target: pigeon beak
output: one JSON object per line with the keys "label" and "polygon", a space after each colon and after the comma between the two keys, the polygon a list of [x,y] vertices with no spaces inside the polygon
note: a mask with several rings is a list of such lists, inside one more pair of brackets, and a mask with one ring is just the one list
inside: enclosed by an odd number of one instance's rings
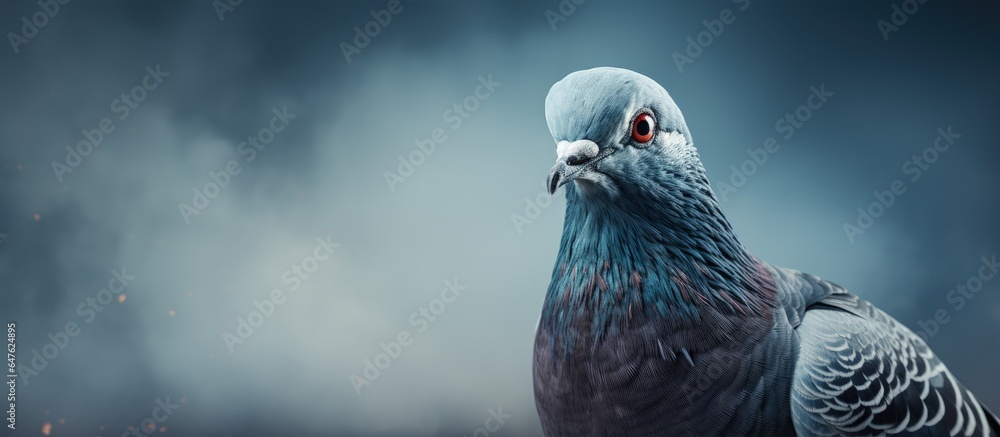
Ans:
{"label": "pigeon beak", "polygon": [[561,141],[557,144],[558,159],[549,173],[546,184],[548,192],[551,196],[558,188],[574,180],[585,170],[610,153],[600,153],[599,147],[595,142],[588,140],[578,140],[573,142]]}
{"label": "pigeon beak", "polygon": [[567,182],[564,176],[566,174],[567,164],[560,159],[550,171],[547,178],[546,184],[548,192],[551,196],[561,186]]}

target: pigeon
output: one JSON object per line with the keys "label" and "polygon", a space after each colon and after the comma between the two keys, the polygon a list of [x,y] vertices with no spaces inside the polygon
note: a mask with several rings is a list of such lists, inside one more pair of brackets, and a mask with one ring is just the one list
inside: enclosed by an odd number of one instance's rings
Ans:
{"label": "pigeon", "polygon": [[547,179],[547,191],[565,188],[566,206],[563,234],[536,332],[533,362],[533,382],[536,406],[546,436],[614,436],[859,435],[998,436],[1000,421],[955,377],[920,337],[875,306],[831,282],[807,273],[772,265],[755,257],[741,244],[714,195],[682,113],[666,91],[649,77],[624,69],[605,67],[573,72],[552,86],[545,100],[546,123],[557,145],[558,158]]}

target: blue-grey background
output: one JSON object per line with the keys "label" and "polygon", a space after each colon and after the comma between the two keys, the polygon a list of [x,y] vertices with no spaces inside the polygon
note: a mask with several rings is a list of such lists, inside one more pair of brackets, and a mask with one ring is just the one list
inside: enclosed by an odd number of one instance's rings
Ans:
{"label": "blue-grey background", "polygon": [[[877,25],[902,2],[643,2],[585,1],[552,27],[545,11],[559,12],[560,2],[409,2],[348,64],[341,50],[387,1],[356,2],[243,2],[220,18],[211,2],[69,2],[16,53],[8,43],[0,53],[0,319],[18,323],[18,358],[23,366],[68,322],[79,322],[82,331],[37,375],[18,385],[18,435],[39,435],[47,422],[53,435],[118,435],[150,415],[158,399],[185,403],[164,422],[165,435],[472,435],[497,407],[511,416],[494,436],[539,434],[531,387],[530,357],[535,326],[562,228],[563,194],[537,212],[526,207],[539,196],[556,153],[544,121],[543,100],[550,85],[573,70],[606,65],[626,67],[654,78],[669,91],[685,115],[713,184],[721,182],[770,136],[782,146],[722,204],[745,244],[764,260],[816,274],[844,285],[913,328],[943,308],[951,318],[928,342],[958,377],[994,410],[1000,409],[1000,278],[991,281],[960,311],[945,299],[950,289],[976,275],[982,258],[1000,251],[998,116],[998,3],[927,1],[885,40]],[[275,288],[287,289],[282,273],[312,253],[316,238],[329,236],[341,246],[231,355],[222,337]],[[895,179],[903,179],[908,190],[852,245],[842,228]],[[51,166],[106,116],[117,128],[60,183]],[[349,379],[404,329],[414,342],[358,396]],[[187,225],[177,208],[233,159],[244,169]],[[236,152],[240,141],[268,125],[272,109],[287,107],[296,117],[252,163]],[[901,172],[904,162],[933,144],[937,128],[949,126],[962,137],[915,182]],[[136,276],[118,300],[86,324],[75,308],[105,286],[115,268]],[[775,121],[805,103],[813,85],[835,93],[789,140],[775,130]],[[737,18],[680,72],[672,58],[727,7]],[[385,177],[437,127],[448,137],[406,180],[390,189]],[[170,73],[123,121],[109,109],[112,102],[141,82],[147,65]],[[468,287],[423,333],[417,333],[409,315],[439,296],[445,278]],[[501,84],[457,129],[443,117],[488,75]],[[0,5],[0,31],[21,33],[22,18],[41,10],[36,1],[21,0]],[[518,230],[512,214],[534,217]]]}

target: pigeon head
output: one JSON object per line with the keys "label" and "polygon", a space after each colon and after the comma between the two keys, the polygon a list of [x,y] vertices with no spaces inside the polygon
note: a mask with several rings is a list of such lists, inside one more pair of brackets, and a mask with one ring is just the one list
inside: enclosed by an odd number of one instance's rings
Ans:
{"label": "pigeon head", "polygon": [[591,314],[598,330],[625,324],[635,308],[684,321],[697,320],[701,308],[736,313],[753,311],[746,290],[764,290],[767,285],[757,262],[741,245],[712,192],[682,113],[667,92],[649,77],[619,68],[597,68],[571,73],[552,87],[545,102],[547,124],[557,145],[558,158],[546,182],[550,193],[564,186],[567,200],[563,234],[547,297],[549,321],[561,327],[554,332],[564,332],[582,314]]}
{"label": "pigeon head", "polygon": [[583,194],[617,197],[628,191],[640,191],[677,183],[671,179],[688,175],[703,175],[703,170],[693,144],[690,132],[679,109],[665,89],[646,76],[620,68],[602,67],[572,73],[552,86],[545,102],[547,125],[557,145],[558,159],[548,176],[547,187],[550,194],[570,183]]}

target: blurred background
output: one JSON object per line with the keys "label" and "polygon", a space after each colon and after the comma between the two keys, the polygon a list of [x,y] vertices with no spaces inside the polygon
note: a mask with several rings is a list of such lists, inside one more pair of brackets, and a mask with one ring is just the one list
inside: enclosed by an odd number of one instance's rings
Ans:
{"label": "blurred background", "polygon": [[[756,0],[622,3],[603,0],[492,2],[263,2],[211,1],[65,3],[21,0],[0,4],[0,29],[7,35],[0,59],[0,320],[17,324],[17,432],[12,435],[122,435],[131,427],[172,435],[539,435],[530,379],[533,335],[561,232],[565,199],[543,193],[556,150],[545,124],[543,102],[550,85],[574,70],[607,65],[633,69],[662,83],[682,109],[714,186],[733,185],[721,203],[745,245],[764,260],[812,273],[841,284],[920,332],[962,382],[996,412],[1000,405],[1000,279],[979,277],[980,267],[1000,250],[1000,156],[997,145],[1000,4],[990,2],[765,3]],[[869,207],[896,179],[907,189],[886,208]],[[769,137],[781,145],[763,164],[744,164]],[[944,152],[929,152],[941,127],[961,136]],[[878,213],[861,234],[847,235],[844,224],[858,225],[859,207]],[[813,86],[831,93],[820,108],[803,111]],[[964,296],[951,290],[982,283],[981,290]]]}

